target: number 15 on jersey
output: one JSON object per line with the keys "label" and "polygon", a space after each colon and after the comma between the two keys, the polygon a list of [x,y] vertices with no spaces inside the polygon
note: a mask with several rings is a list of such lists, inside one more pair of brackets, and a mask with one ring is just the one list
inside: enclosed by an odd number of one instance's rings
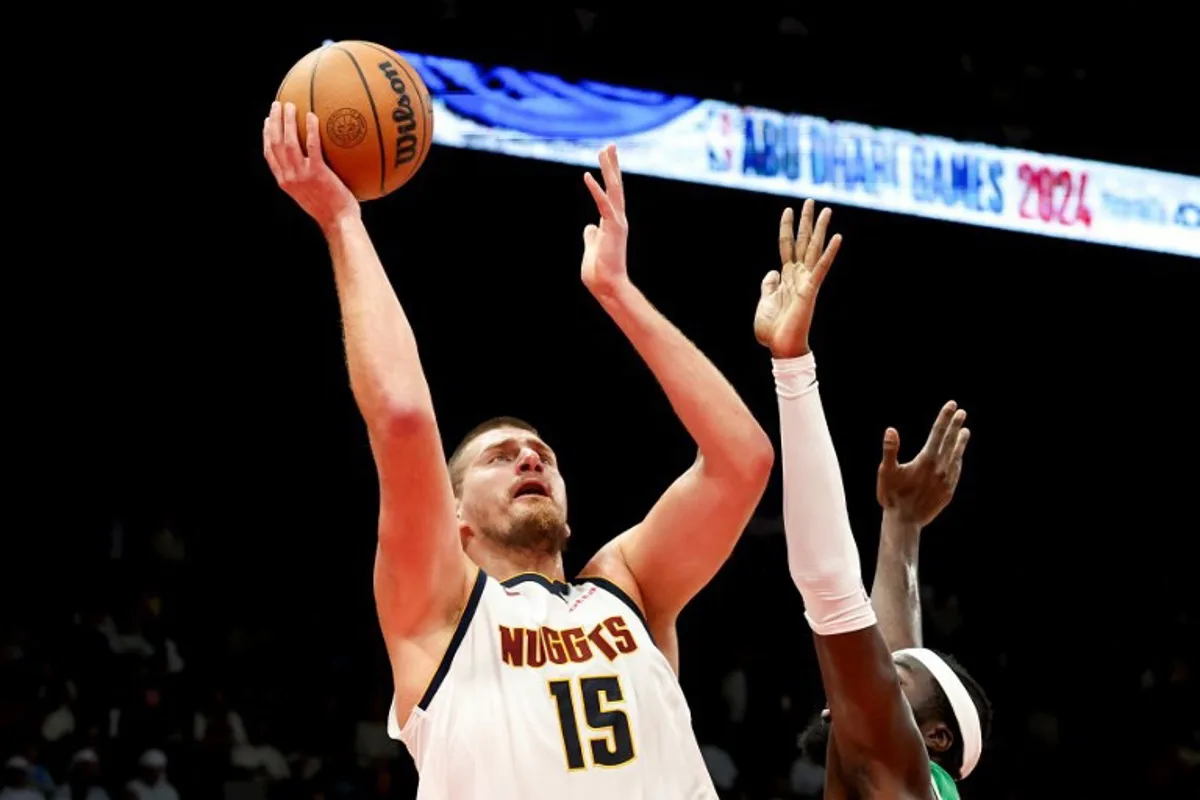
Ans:
{"label": "number 15 on jersey", "polygon": [[625,712],[616,706],[624,700],[618,676],[581,677],[576,680],[561,679],[549,681],[549,692],[555,702],[568,769],[572,771],[587,769],[575,701],[576,695],[582,700],[583,718],[590,731],[598,735],[588,736],[592,766],[606,768],[619,767],[633,760],[635,753],[629,719]]}

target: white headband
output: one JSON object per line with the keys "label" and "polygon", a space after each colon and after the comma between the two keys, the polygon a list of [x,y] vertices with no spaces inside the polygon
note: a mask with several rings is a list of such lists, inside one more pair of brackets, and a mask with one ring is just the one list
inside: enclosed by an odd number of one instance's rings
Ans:
{"label": "white headband", "polygon": [[924,665],[932,675],[947,697],[960,729],[963,747],[963,759],[960,777],[965,778],[973,771],[979,760],[982,750],[982,734],[979,713],[964,684],[944,660],[933,651],[923,648],[911,648],[897,651],[892,656],[910,656]]}

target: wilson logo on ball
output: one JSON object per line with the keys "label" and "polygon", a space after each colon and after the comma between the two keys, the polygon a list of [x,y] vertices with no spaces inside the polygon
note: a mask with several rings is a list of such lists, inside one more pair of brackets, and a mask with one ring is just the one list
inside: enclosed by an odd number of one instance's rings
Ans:
{"label": "wilson logo on ball", "polygon": [[392,112],[392,120],[396,123],[397,139],[396,137],[394,166],[398,167],[409,162],[415,157],[417,149],[417,137],[413,132],[416,127],[415,115],[404,83],[393,63],[385,61],[377,65],[388,80],[393,91],[396,95],[396,106]]}
{"label": "wilson logo on ball", "polygon": [[434,125],[432,102],[422,76],[403,56],[384,46],[368,41],[349,40],[328,43],[302,57],[287,73],[276,94],[277,102],[294,105],[303,149],[305,118],[310,111],[318,117],[323,153],[330,168],[360,201],[384,197],[406,183],[421,168],[431,149]]}

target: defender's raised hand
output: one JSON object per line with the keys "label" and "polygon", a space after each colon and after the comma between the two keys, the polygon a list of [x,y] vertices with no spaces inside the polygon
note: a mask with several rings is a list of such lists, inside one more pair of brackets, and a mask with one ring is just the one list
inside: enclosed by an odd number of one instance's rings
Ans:
{"label": "defender's raised hand", "polygon": [[628,280],[626,260],[626,246],[628,230],[621,174],[615,145],[610,144],[600,152],[599,159],[604,185],[603,189],[590,173],[585,173],[584,180],[596,203],[600,216],[600,226],[590,224],[585,227],[583,234],[585,246],[581,268],[581,279],[590,291],[598,297],[612,294],[619,285]]}
{"label": "defender's raised hand", "polygon": [[757,340],[770,349],[774,358],[792,358],[808,353],[808,335],[818,290],[835,258],[841,243],[841,235],[834,235],[825,248],[825,237],[832,210],[826,207],[817,218],[814,231],[814,203],[810,198],[803,205],[798,234],[793,229],[793,209],[785,208],[780,223],[779,244],[782,269],[769,272],[762,282],[762,294],[755,314],[754,329]]}
{"label": "defender's raised hand", "polygon": [[325,230],[342,218],[359,215],[360,207],[356,198],[324,161],[321,147],[319,118],[310,112],[305,120],[307,153],[300,146],[296,109],[290,102],[284,105],[274,102],[268,117],[264,120],[263,137],[263,150],[264,156],[278,184],[308,214]]}
{"label": "defender's raised hand", "polygon": [[884,434],[883,454],[877,477],[877,499],[884,509],[898,514],[904,522],[924,526],[933,520],[952,499],[961,473],[963,459],[970,433],[964,426],[967,414],[951,401],[943,406],[922,449],[913,460],[903,464],[898,462],[899,434],[894,428],[888,428]]}

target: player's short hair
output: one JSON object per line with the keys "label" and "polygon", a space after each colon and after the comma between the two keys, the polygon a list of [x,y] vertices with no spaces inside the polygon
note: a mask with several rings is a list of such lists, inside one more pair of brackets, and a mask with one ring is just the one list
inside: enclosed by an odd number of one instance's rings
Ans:
{"label": "player's short hair", "polygon": [[[933,691],[921,713],[916,714],[918,720],[931,717],[940,720],[948,725],[953,735],[953,742],[950,748],[941,755],[938,762],[956,779],[961,778],[964,750],[962,740],[962,733],[955,714],[947,696],[936,680],[931,682]],[[934,651],[959,678],[975,706],[979,716],[983,745],[987,743],[991,730],[993,711],[992,704],[981,686],[956,659],[946,653]]]}
{"label": "player's short hair", "polygon": [[463,461],[466,449],[472,441],[485,433],[500,428],[512,428],[527,431],[538,437],[538,431],[529,423],[521,419],[510,416],[498,416],[487,420],[474,427],[464,436],[451,455],[447,463],[453,491],[455,497],[460,498],[464,468]]}

